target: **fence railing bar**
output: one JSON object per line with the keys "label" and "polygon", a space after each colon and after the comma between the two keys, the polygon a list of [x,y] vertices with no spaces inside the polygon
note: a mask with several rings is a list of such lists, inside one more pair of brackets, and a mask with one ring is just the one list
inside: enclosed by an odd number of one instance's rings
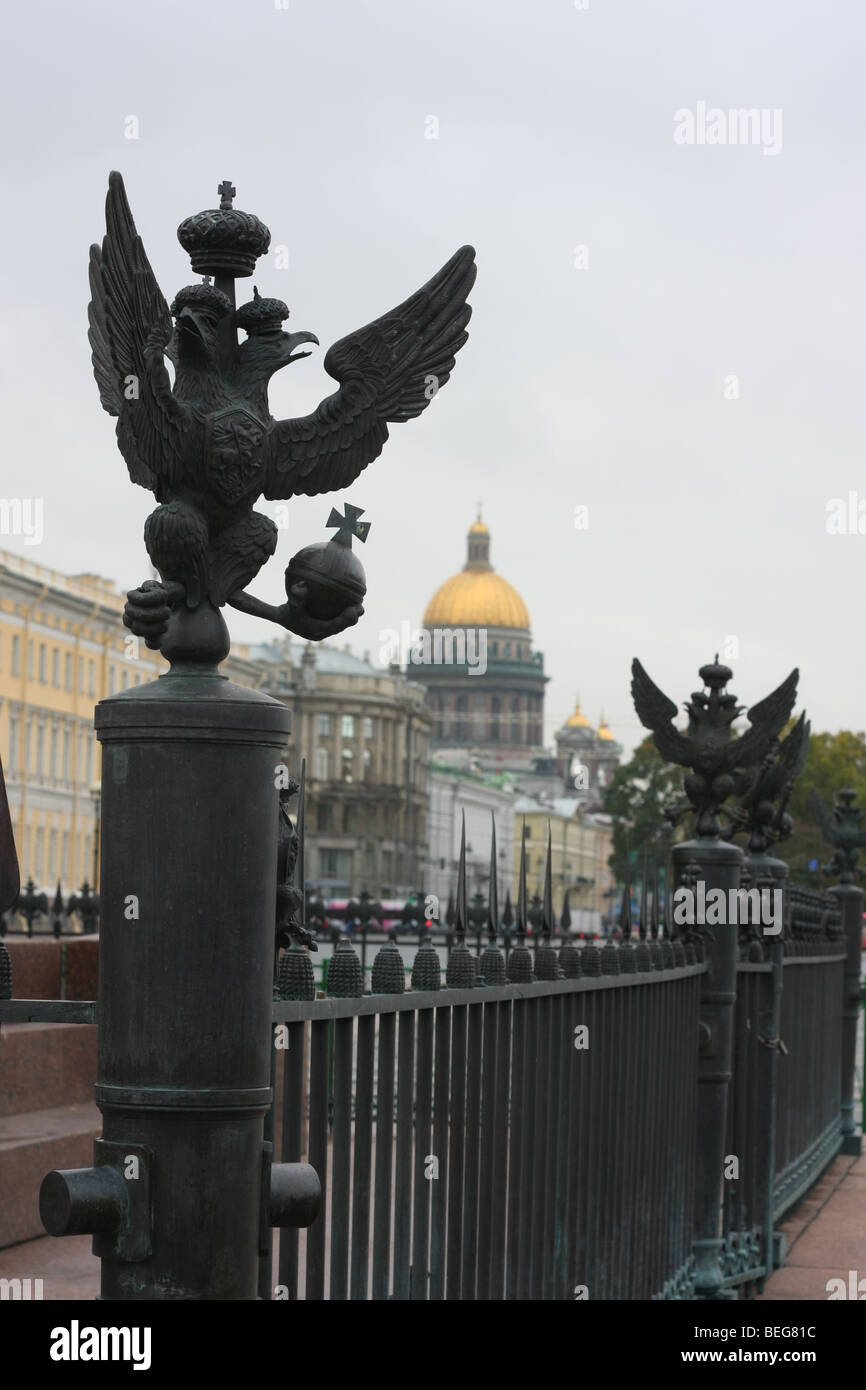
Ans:
{"label": "fence railing bar", "polygon": [[371,1191],[373,1125],[375,1032],[376,1022],[374,1016],[361,1016],[358,1021],[357,1050],[357,1072],[354,1129],[354,1167],[352,1183],[352,1226],[350,1284],[350,1296],[353,1301],[367,1299],[369,1278]]}
{"label": "fence railing bar", "polygon": [[376,1091],[376,1138],[374,1184],[373,1257],[372,1296],[374,1300],[386,1300],[390,1292],[392,1181],[394,1124],[396,1037],[396,1015],[392,1012],[383,1012],[379,1018],[377,1086]]}

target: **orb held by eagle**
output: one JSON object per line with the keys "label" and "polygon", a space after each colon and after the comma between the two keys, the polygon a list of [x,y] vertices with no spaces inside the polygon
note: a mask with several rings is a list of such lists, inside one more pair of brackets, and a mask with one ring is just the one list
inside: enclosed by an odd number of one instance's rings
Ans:
{"label": "orb held by eagle", "polygon": [[361,562],[351,547],[353,536],[365,542],[370,528],[370,523],[356,520],[363,510],[347,504],[344,518],[333,508],[327,525],[339,527],[336,533],[329,541],[309,545],[298,552],[292,559],[286,572],[286,588],[288,594],[295,583],[302,582],[306,585],[306,609],[313,617],[326,620],[335,618],[351,605],[362,603],[366,593],[366,576]]}

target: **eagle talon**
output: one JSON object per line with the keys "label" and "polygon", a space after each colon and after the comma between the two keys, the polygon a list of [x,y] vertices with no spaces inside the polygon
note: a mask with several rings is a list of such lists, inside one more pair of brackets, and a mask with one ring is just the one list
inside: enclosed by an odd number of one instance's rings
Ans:
{"label": "eagle talon", "polygon": [[122,623],[137,636],[143,638],[149,649],[158,650],[167,629],[173,608],[184,600],[186,593],[183,585],[175,581],[166,582],[147,580],[139,588],[128,591]]}

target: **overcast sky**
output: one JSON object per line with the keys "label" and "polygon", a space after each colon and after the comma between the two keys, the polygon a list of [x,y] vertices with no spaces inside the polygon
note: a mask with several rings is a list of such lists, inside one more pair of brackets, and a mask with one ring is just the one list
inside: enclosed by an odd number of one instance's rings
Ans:
{"label": "overcast sky", "polygon": [[[470,337],[448,385],[420,419],[394,428],[383,454],[344,495],[292,502],[290,526],[253,592],[280,603],[283,569],[293,551],[323,537],[331,502],[363,505],[373,527],[363,554],[369,588],[365,618],[342,640],[376,657],[383,629],[418,623],[431,593],[465,562],[465,536],[479,498],[492,534],[492,563],[525,597],[548,674],[547,737],[570,714],[577,689],[593,723],[601,710],[628,749],[641,737],[628,692],[633,655],[679,704],[697,685],[696,668],[736,638],[733,691],[752,704],[799,664],[801,698],[816,730],[866,726],[861,596],[866,576],[866,534],[828,534],[828,502],[853,492],[866,503],[863,412],[865,8],[860,0],[587,0],[321,0],[87,1],[75,6],[34,2],[7,15],[2,66],[4,152],[2,334],[5,441],[2,496],[44,498],[44,541],[0,536],[0,545],[63,571],[94,570],[129,588],[150,574],[140,531],[154,499],[130,483],[92,377],[86,331],[88,245],[103,236],[107,172],[120,169],[143,243],[167,299],[194,277],[174,234],[182,217],[215,204],[218,181],[233,179],[239,207],[258,213],[290,255],[287,271],[264,257],[254,283],[289,302],[292,328],[316,332],[323,348],[275,378],[270,405],[276,418],[309,412],[334,385],[320,365],[328,344],[403,300],[466,241],[478,248]],[[758,108],[766,115],[753,143],[703,143],[702,109]],[[233,613],[234,638],[261,641],[281,630]],[[575,527],[576,507],[588,508],[588,527]]]}

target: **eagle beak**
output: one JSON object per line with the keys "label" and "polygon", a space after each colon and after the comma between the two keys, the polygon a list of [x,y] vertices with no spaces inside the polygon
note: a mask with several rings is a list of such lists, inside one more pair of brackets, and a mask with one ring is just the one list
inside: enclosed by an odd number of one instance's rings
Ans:
{"label": "eagle beak", "polygon": [[200,317],[192,308],[185,306],[181,310],[176,319],[177,332],[181,336],[190,337],[199,342],[203,342],[205,335],[205,327]]}
{"label": "eagle beak", "polygon": [[310,356],[310,352],[301,352],[293,353],[293,348],[302,343],[311,343],[319,346],[319,340],[314,334],[307,332],[299,332],[291,334],[283,333],[283,349],[286,354],[283,365]]}

